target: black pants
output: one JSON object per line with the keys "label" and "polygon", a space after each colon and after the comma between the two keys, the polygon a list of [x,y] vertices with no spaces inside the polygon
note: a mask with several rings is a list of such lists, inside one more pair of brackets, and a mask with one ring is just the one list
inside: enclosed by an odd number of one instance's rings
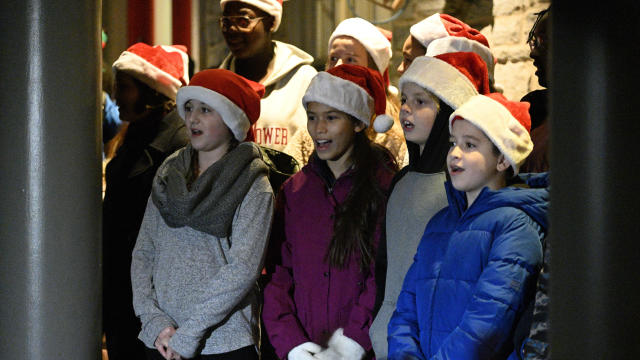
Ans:
{"label": "black pants", "polygon": [[[191,359],[198,360],[258,360],[259,358],[254,346],[252,345],[245,347],[230,352],[219,354],[199,355]],[[155,349],[146,348],[146,354],[147,360],[165,360],[159,352]]]}

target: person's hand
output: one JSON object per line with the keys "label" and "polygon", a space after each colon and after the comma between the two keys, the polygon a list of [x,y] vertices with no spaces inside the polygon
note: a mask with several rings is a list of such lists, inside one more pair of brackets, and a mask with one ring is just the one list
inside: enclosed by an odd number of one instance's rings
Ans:
{"label": "person's hand", "polygon": [[168,360],[175,359],[175,353],[168,345],[169,341],[173,335],[176,331],[175,327],[169,326],[162,330],[156,339],[154,344],[156,348],[164,358]]}
{"label": "person's hand", "polygon": [[169,359],[177,360],[181,360],[183,359],[179,353],[178,353],[169,346],[167,348],[167,353],[170,357]]}
{"label": "person's hand", "polygon": [[314,354],[322,351],[322,347],[312,342],[307,342],[297,346],[290,350],[287,356],[288,360],[311,360],[315,359]]}

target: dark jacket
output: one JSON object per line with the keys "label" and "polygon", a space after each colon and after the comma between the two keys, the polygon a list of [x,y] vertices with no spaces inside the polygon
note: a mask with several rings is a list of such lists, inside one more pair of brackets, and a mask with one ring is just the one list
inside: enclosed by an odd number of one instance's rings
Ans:
{"label": "dark jacket", "polygon": [[107,164],[105,177],[106,189],[103,205],[103,243],[104,315],[105,329],[113,329],[123,326],[118,319],[132,319],[139,329],[139,323],[133,311],[130,274],[131,254],[136,241],[151,189],[152,181],[156,171],[166,157],[187,144],[188,138],[183,121],[174,110],[159,120],[152,117],[146,118],[130,124],[123,143],[112,160]]}
{"label": "dark jacket", "polygon": [[548,190],[544,188],[534,189],[508,187],[495,191],[484,188],[475,201],[467,210],[466,193],[454,189],[451,183],[447,183],[448,207],[436,214],[428,224],[413,263],[405,279],[396,310],[389,324],[389,359],[506,359],[513,350],[512,336],[515,325],[532,297],[537,274],[542,263],[542,243],[547,227]]}
{"label": "dark jacket", "polygon": [[[275,247],[279,253],[271,278],[264,291],[264,302],[263,319],[270,340],[280,358],[285,358],[290,350],[296,346],[309,341],[325,346],[332,333],[339,328],[344,328],[344,335],[359,343],[366,350],[372,349],[367,331],[373,319],[373,308],[376,290],[373,272],[374,264],[372,260],[369,271],[361,272],[359,256],[353,255],[343,270],[329,266],[325,258],[333,233],[335,207],[344,201],[352,188],[354,170],[347,170],[331,185],[325,174],[330,171],[325,162],[312,155],[309,164],[284,183],[278,197],[270,246]],[[386,192],[393,176],[392,171],[381,165],[376,174],[381,188]],[[374,248],[380,236],[378,224],[374,240]]]}

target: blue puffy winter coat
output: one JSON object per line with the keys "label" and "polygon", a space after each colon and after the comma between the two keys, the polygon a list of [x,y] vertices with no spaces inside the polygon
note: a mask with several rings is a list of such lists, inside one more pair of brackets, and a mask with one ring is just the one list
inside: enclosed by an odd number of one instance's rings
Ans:
{"label": "blue puffy winter coat", "polygon": [[533,295],[536,277],[542,262],[542,243],[547,227],[546,215],[548,204],[547,176],[543,174],[528,183],[545,186],[541,188],[524,188],[508,187],[495,191],[484,188],[468,210],[465,193],[455,190],[450,183],[446,183],[449,206],[436,214],[428,224],[410,269],[406,275],[396,310],[388,325],[389,359],[506,359],[513,350],[512,334],[517,321]]}

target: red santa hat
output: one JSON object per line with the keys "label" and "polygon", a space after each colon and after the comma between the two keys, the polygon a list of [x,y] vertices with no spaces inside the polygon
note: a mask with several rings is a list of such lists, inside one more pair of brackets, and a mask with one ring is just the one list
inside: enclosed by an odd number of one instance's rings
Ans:
{"label": "red santa hat", "polygon": [[488,75],[486,65],[477,53],[469,52],[460,52],[438,55],[434,57],[426,56],[416,57],[399,81],[400,91],[409,82],[414,83],[429,91],[447,104],[453,109],[457,109],[470,98],[478,94],[489,94]]}
{"label": "red santa hat", "polygon": [[430,56],[434,56],[446,53],[459,52],[474,52],[480,56],[487,65],[489,76],[489,80],[493,82],[493,77],[495,62],[493,55],[490,50],[488,41],[485,36],[478,31],[462,21],[450,15],[437,13],[410,27],[410,34],[420,42],[426,49],[426,55]]}
{"label": "red santa hat", "polygon": [[250,130],[252,125],[257,121],[260,115],[260,101],[265,91],[264,86],[224,69],[211,69],[197,72],[189,85],[181,88],[178,92],[176,102],[179,115],[184,119],[185,115],[184,104],[193,99],[203,102],[218,112],[226,126],[230,129],[237,141],[253,141],[253,134]]}
{"label": "red santa hat", "polygon": [[178,89],[182,86],[188,84],[188,59],[186,47],[179,45],[167,46],[163,45],[151,46],[144,43],[136,43],[123,52],[118,59],[114,62],[112,67],[114,71],[123,71],[144,83],[153,89],[163,94],[171,99],[175,99]]}
{"label": "red santa hat", "polygon": [[343,64],[323,72],[319,72],[312,80],[302,100],[306,110],[308,102],[318,102],[350,115],[361,121],[368,127],[374,121],[374,129],[378,132],[384,132],[391,128],[393,120],[390,116],[385,114],[386,106],[386,97],[384,83],[380,73],[365,67],[355,65]]}
{"label": "red santa hat", "polygon": [[[367,51],[373,60],[379,71],[383,76],[389,65],[392,54],[390,39],[378,28],[366,20],[359,18],[349,18],[341,22],[330,36],[328,47],[330,52],[332,44],[336,37],[343,36],[348,36],[357,40]],[[389,36],[392,33],[388,32]]]}
{"label": "red santa hat", "polygon": [[277,31],[280,25],[282,16],[283,8],[283,0],[221,0],[220,4],[223,11],[227,2],[233,1],[237,1],[248,4],[254,6],[259,9],[274,17],[274,26],[272,32]]}
{"label": "red santa hat", "polygon": [[503,154],[514,170],[514,174],[518,174],[519,168],[533,149],[533,144],[529,134],[531,123],[530,116],[528,111],[530,104],[526,102],[509,101],[501,93],[493,93],[485,95],[477,95],[473,97],[452,113],[449,119],[449,128],[451,132],[454,121],[461,119],[467,120],[480,129]]}

